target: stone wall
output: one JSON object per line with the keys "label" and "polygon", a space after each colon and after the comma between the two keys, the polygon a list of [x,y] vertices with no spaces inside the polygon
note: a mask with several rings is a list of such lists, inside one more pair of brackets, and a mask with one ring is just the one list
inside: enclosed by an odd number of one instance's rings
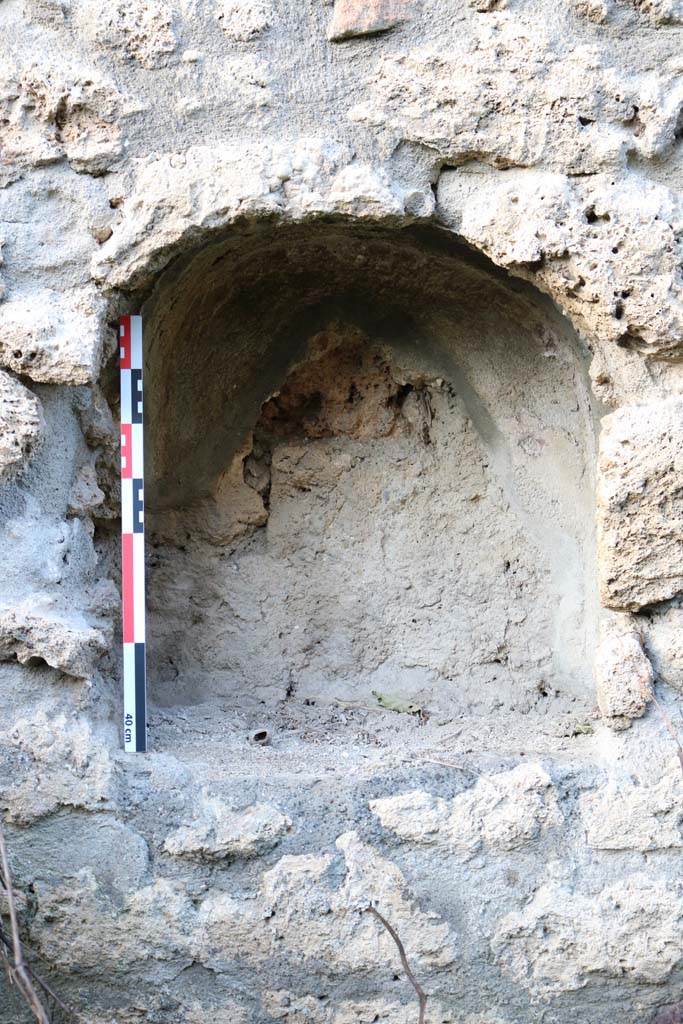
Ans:
{"label": "stone wall", "polygon": [[[417,1000],[373,905],[396,929],[428,998],[426,1024],[549,1024],[675,1021],[683,982],[682,775],[666,716],[677,726],[683,677],[681,550],[683,546],[683,96],[680,0],[464,0],[459,5],[429,0],[127,0],[0,0],[0,680],[0,799],[27,941],[54,987],[88,1024],[416,1023]],[[123,755],[120,736],[116,356],[118,315],[142,310],[146,327],[150,615],[150,754]],[[11,991],[1,990],[0,1021],[28,1020]]]}

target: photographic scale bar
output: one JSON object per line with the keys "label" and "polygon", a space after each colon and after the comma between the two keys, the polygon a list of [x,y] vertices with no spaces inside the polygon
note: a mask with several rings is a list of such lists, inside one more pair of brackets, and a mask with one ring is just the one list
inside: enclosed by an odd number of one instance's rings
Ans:
{"label": "photographic scale bar", "polygon": [[122,565],[123,672],[123,722],[124,750],[128,752],[143,752],[147,751],[146,718],[145,601],[144,523],[143,367],[142,319],[139,315],[121,316],[119,329],[120,381],[120,402]]}

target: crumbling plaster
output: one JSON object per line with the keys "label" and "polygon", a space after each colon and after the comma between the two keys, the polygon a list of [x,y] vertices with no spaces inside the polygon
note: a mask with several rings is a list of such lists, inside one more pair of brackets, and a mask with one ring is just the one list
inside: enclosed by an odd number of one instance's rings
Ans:
{"label": "crumbling plaster", "polygon": [[[0,7],[0,556],[3,569],[0,596],[0,795],[18,886],[28,894],[22,917],[28,943],[47,960],[54,986],[94,1024],[190,1021],[290,1022],[414,1021],[417,1008],[390,939],[365,909],[371,901],[395,924],[429,998],[428,1021],[481,1024],[653,1021],[681,996],[680,778],[673,741],[649,701],[652,685],[674,717],[683,674],[679,627],[683,425],[681,418],[683,175],[680,0],[417,2],[327,0],[131,0],[106,7],[87,0],[2,0]],[[568,320],[589,357],[599,452],[594,458],[601,638],[594,650],[600,719],[584,699],[560,716],[509,712],[423,726],[411,715],[339,707],[331,712],[336,739],[315,744],[285,707],[271,747],[255,748],[230,702],[152,711],[153,753],[124,757],[118,732],[117,429],[110,409],[118,313],[153,307],[155,284],[192,254],[258,225],[272,231],[327,224],[395,233],[422,226],[448,234],[483,260],[546,296]],[[1,993],[0,1020],[15,1024],[23,1012],[10,993]],[[362,733],[368,714],[377,743],[343,742],[346,727]]]}

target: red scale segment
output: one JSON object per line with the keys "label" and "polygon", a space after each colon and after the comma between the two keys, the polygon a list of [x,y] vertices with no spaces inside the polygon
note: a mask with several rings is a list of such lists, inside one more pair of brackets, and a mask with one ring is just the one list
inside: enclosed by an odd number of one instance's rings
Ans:
{"label": "red scale segment", "polygon": [[123,643],[135,643],[134,612],[134,567],[133,544],[133,534],[125,533],[122,537],[122,607],[123,629]]}
{"label": "red scale segment", "polygon": [[120,350],[119,354],[120,362],[120,369],[131,369],[131,353],[132,349],[131,332],[131,315],[120,317],[120,325],[119,340]]}

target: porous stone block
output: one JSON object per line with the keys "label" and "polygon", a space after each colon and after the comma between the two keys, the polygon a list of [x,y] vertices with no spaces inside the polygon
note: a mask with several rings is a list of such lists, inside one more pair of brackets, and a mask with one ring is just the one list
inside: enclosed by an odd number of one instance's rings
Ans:
{"label": "porous stone block", "polygon": [[680,928],[683,917],[683,898],[677,886],[668,886],[643,874],[625,877],[594,896],[553,882],[540,887],[531,902],[520,911],[511,913],[501,921],[492,945],[506,971],[522,985],[537,995],[581,989],[595,972],[629,981],[643,981],[658,985],[666,980],[680,960]]}
{"label": "porous stone block", "polygon": [[173,7],[164,0],[131,0],[111,3],[105,8],[91,0],[84,0],[75,7],[74,18],[79,34],[94,49],[112,53],[119,61],[131,61],[148,70],[157,69],[166,65],[177,49]]}
{"label": "porous stone block", "polygon": [[56,163],[64,157],[77,172],[98,175],[104,173],[121,155],[123,150],[119,123],[122,97],[109,76],[100,74],[91,66],[67,60],[55,53],[48,68],[41,62],[33,62],[23,67],[17,78],[5,77],[5,62],[0,67],[0,114],[3,124],[3,157],[0,182],[7,184],[22,176],[27,168]]}
{"label": "porous stone block", "polygon": [[240,810],[231,810],[219,800],[206,795],[194,822],[175,831],[165,842],[164,849],[171,854],[210,860],[226,858],[251,858],[272,848],[291,827],[291,821],[274,806],[266,804],[255,804]]}
{"label": "porous stone block", "polygon": [[271,0],[217,0],[215,11],[217,20],[223,30],[230,39],[239,42],[251,42],[270,26],[273,15],[273,8]]}
{"label": "porous stone block", "polygon": [[21,770],[16,773],[13,785],[3,793],[10,821],[26,824],[52,813],[62,806],[92,810],[110,808],[115,797],[114,766],[103,734],[94,729],[86,717],[63,713],[54,714],[54,707],[34,709],[31,716],[18,718],[10,727],[9,736],[12,744],[22,755]]}
{"label": "porous stone block", "polygon": [[48,289],[40,289],[19,295],[0,306],[0,364],[39,383],[84,384],[95,380],[99,371],[103,344],[102,332],[105,304],[102,298],[88,287],[64,294]]}
{"label": "porous stone block", "polygon": [[372,35],[390,30],[407,17],[411,5],[410,0],[336,0],[328,37],[332,41],[342,41],[354,37]]}
{"label": "porous stone block", "polygon": [[598,647],[594,663],[594,671],[598,703],[602,716],[615,728],[627,728],[631,719],[642,716],[652,695],[653,672],[652,667],[642,647],[640,637],[634,631],[606,636]]}
{"label": "porous stone block", "polygon": [[607,850],[632,850],[647,851],[683,847],[683,837],[680,826],[680,813],[682,788],[679,765],[675,763],[673,771],[653,785],[637,785],[627,782],[609,781],[595,791],[584,795],[580,802],[582,819],[588,845],[594,849]]}
{"label": "porous stone block", "polygon": [[40,402],[29,390],[7,373],[0,371],[0,479],[13,467],[17,468],[28,458],[41,436],[43,424]]}
{"label": "porous stone block", "polygon": [[403,841],[420,845],[445,844],[449,850],[466,859],[483,850],[498,852],[518,849],[536,840],[543,831],[561,821],[555,790],[551,778],[539,764],[528,763],[480,780],[471,788],[449,801],[418,791],[371,801],[370,808],[378,817],[383,826],[400,836]]}
{"label": "porous stone block", "polygon": [[646,643],[649,656],[658,680],[683,692],[683,608],[668,608],[664,614],[653,616],[646,629]]}
{"label": "porous stone block", "polygon": [[111,623],[100,622],[97,628],[89,623],[81,613],[72,609],[68,611],[56,607],[54,601],[49,595],[36,593],[28,600],[18,605],[0,610],[0,661],[16,658],[20,663],[26,664],[37,658],[44,660],[48,665],[76,678],[87,678],[93,671],[98,660],[107,649],[111,641]]}
{"label": "porous stone block", "polygon": [[597,497],[599,583],[602,602],[606,607],[636,611],[646,606],[670,599],[683,588],[683,400],[679,397],[647,405],[624,407],[603,419],[598,466]]}

